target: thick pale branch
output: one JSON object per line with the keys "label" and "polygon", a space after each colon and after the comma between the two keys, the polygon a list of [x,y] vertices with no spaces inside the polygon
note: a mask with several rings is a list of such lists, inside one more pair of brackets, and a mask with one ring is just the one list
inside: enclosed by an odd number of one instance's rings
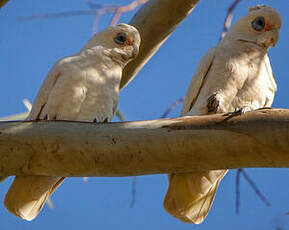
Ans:
{"label": "thick pale branch", "polygon": [[190,13],[199,1],[200,0],[152,0],[147,3],[140,9],[129,23],[134,26],[138,29],[141,35],[142,41],[140,48],[140,52],[137,58],[131,62],[126,66],[124,70],[120,88],[125,87],[133,78],[137,73],[160,47],[166,40],[169,36],[182,20],[184,20]]}
{"label": "thick pale branch", "polygon": [[262,110],[248,113],[244,115],[226,120],[226,116],[218,115],[187,117],[172,119],[103,124],[58,121],[24,122],[0,122],[0,175],[47,175],[70,176],[125,176],[179,172],[187,172],[195,170],[254,167],[289,167],[289,110]]}

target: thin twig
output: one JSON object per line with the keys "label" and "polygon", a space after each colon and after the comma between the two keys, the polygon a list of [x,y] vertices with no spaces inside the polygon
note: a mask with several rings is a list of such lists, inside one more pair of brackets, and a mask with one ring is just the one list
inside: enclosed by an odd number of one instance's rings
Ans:
{"label": "thin twig", "polygon": [[[92,1],[90,0],[84,0],[87,4],[90,9],[98,9],[98,10],[102,9],[102,10],[98,12],[95,16],[95,17],[92,28],[92,34],[96,33],[98,28],[99,21],[102,15],[107,13],[114,12],[116,11],[114,10],[120,6],[116,5],[105,5],[96,3],[92,3]],[[110,10],[112,11],[109,11]]]}
{"label": "thin twig", "polygon": [[240,204],[240,175],[242,171],[242,169],[238,169],[237,171],[236,178],[236,208],[235,212],[237,216],[239,214]]}
{"label": "thin twig", "polygon": [[253,181],[243,169],[239,169],[244,177],[253,189],[258,197],[268,206],[271,206],[271,204],[267,199],[261,192],[257,187]]}
{"label": "thin twig", "polygon": [[119,7],[118,5],[114,4],[107,5],[96,3],[94,3],[90,0],[84,0],[90,9],[101,9],[109,6],[112,7]]}
{"label": "thin twig", "polygon": [[95,15],[95,17],[93,25],[93,33],[95,33],[97,29],[99,20],[102,15],[105,14],[113,13],[113,16],[110,25],[116,25],[122,13],[124,13],[132,11],[137,7],[149,1],[150,0],[135,0],[128,4],[123,6],[116,5],[114,4],[108,5],[93,3],[89,0],[85,0],[86,3],[90,9],[91,10],[83,10],[69,11],[57,13],[45,14],[41,14],[29,16],[21,16],[17,18],[22,21],[49,18],[56,18],[72,16],[93,15]]}
{"label": "thin twig", "polygon": [[130,205],[131,209],[132,208],[135,206],[136,198],[136,188],[137,178],[135,175],[132,179],[132,187],[131,191],[132,199]]}
{"label": "thin twig", "polygon": [[226,17],[225,18],[223,29],[223,31],[221,35],[221,36],[220,40],[221,39],[225,36],[228,31],[230,27],[232,22],[233,12],[234,10],[237,6],[242,0],[235,0],[229,8],[228,8]]}
{"label": "thin twig", "polygon": [[184,101],[184,97],[182,97],[180,98],[173,103],[162,115],[161,118],[166,118],[172,110],[174,110],[176,106],[177,106]]}
{"label": "thin twig", "polygon": [[[94,10],[85,10],[67,11],[58,13],[40,14],[28,16],[21,16],[17,18],[21,21],[35,20],[37,19],[52,18],[58,18],[72,16],[76,16],[91,15],[95,15],[104,10],[102,9],[96,9]],[[107,13],[111,12],[108,10],[106,10],[106,14]],[[112,10],[111,10],[112,13],[114,11]]]}
{"label": "thin twig", "polygon": [[149,1],[150,0],[137,0],[133,1],[127,5],[118,7],[115,11],[114,15],[110,23],[110,25],[114,25],[118,22],[119,18],[122,13],[129,12],[133,10],[140,5],[141,5]]}
{"label": "thin twig", "polygon": [[97,31],[100,18],[103,14],[104,13],[98,12],[100,13],[96,14],[93,24],[92,29],[92,34],[96,33]]}

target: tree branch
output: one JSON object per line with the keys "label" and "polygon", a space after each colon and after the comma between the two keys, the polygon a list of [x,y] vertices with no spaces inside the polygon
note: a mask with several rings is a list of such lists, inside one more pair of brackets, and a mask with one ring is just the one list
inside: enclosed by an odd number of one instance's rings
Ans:
{"label": "tree branch", "polygon": [[7,3],[8,3],[9,0],[0,0],[0,8],[1,8]]}
{"label": "tree branch", "polygon": [[134,26],[138,29],[141,35],[142,40],[138,57],[127,65],[124,70],[120,88],[125,87],[134,77],[166,40],[169,36],[182,20],[186,18],[190,13],[199,1],[199,0],[152,0],[148,2],[140,9],[129,23]]}
{"label": "tree branch", "polygon": [[194,170],[202,170],[249,167],[289,167],[289,110],[282,110],[277,109],[249,112],[244,115],[224,121],[225,117],[221,114],[170,119],[104,124],[87,123],[83,122],[47,121],[32,122],[26,121],[0,123],[0,176],[17,175],[42,175],[65,176],[127,176],[178,172],[179,173],[190,172]]}

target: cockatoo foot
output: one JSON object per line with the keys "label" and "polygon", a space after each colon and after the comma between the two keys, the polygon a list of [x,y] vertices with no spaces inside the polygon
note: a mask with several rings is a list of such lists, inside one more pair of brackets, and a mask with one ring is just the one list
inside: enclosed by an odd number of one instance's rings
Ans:
{"label": "cockatoo foot", "polygon": [[215,93],[209,97],[207,101],[207,107],[209,115],[211,113],[216,113],[219,106],[219,101],[217,97],[217,93]]}
{"label": "cockatoo foot", "polygon": [[243,107],[241,108],[235,108],[234,112],[229,112],[224,114],[223,116],[227,116],[226,120],[227,119],[229,119],[236,116],[240,116],[252,110],[248,107]]}

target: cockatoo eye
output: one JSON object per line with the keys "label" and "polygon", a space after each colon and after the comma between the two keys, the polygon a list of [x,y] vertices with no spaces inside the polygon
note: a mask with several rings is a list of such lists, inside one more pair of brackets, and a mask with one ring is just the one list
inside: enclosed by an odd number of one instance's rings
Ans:
{"label": "cockatoo eye", "polygon": [[120,32],[120,34],[119,32],[115,38],[114,37],[114,42],[119,45],[124,45],[126,41],[126,34],[122,32]]}
{"label": "cockatoo eye", "polygon": [[252,23],[253,30],[254,29],[257,31],[262,31],[264,29],[265,25],[265,18],[263,17],[257,17],[257,19],[256,17]]}

